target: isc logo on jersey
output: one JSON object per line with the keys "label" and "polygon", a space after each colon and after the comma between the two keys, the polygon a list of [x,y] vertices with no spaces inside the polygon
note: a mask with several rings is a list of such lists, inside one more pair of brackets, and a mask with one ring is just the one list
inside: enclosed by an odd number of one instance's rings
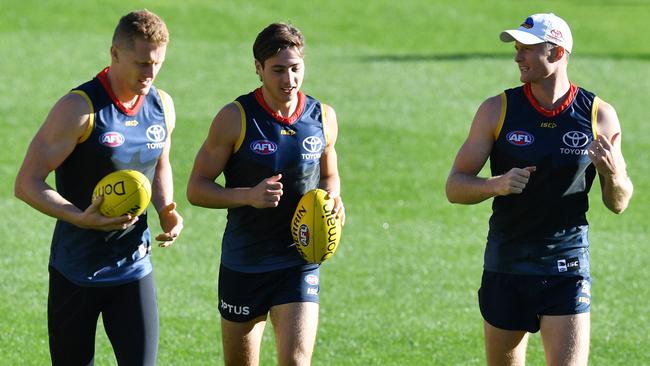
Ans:
{"label": "isc logo on jersey", "polygon": [[513,131],[509,132],[506,136],[507,141],[513,145],[522,147],[531,145],[534,141],[533,135],[525,131],[517,130],[519,131]]}
{"label": "isc logo on jersey", "polygon": [[309,136],[304,139],[302,143],[303,149],[308,153],[301,153],[302,159],[305,160],[312,160],[319,159],[321,155],[321,152],[323,148],[323,142],[320,137],[316,136]]}
{"label": "isc logo on jersey", "polygon": [[147,149],[162,149],[165,145],[166,133],[165,129],[162,125],[156,124],[157,125],[152,125],[147,128],[146,133],[147,139],[152,142],[146,143]]}

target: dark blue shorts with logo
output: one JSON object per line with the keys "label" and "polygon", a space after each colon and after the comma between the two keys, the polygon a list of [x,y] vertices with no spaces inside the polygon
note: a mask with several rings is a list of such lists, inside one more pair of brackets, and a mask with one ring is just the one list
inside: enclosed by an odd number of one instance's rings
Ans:
{"label": "dark blue shorts with logo", "polygon": [[246,322],[268,313],[273,306],[289,303],[300,302],[308,302],[319,303],[319,265],[309,264],[274,271],[259,273],[246,273],[232,270],[222,265],[220,267],[218,286],[219,310],[222,317],[227,320],[235,322]]}
{"label": "dark blue shorts with logo", "polygon": [[589,312],[591,303],[591,280],[590,275],[555,276],[506,274],[488,271],[483,272],[481,287],[478,292],[480,310],[483,317],[488,323],[498,328],[509,330],[522,330],[534,333],[540,330],[540,318],[545,315],[569,315]]}

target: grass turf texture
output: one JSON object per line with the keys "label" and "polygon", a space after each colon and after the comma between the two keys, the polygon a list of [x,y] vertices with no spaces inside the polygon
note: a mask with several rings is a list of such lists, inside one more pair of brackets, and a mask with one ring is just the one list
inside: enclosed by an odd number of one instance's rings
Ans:
{"label": "grass turf texture", "polygon": [[[303,90],[336,108],[340,125],[338,149],[348,218],[340,249],[322,269],[322,303],[319,333],[314,356],[314,365],[482,365],[484,360],[481,319],[476,300],[490,205],[452,206],[444,198],[444,182],[454,156],[481,101],[519,83],[511,45],[498,41],[500,30],[515,26],[533,12],[554,11],[570,23],[576,40],[570,66],[571,79],[616,106],[623,128],[624,153],[637,191],[627,212],[618,217],[607,212],[600,201],[598,182],[594,184],[590,214],[593,288],[591,364],[598,365],[640,365],[649,363],[647,330],[650,290],[645,280],[650,276],[648,243],[648,141],[643,134],[650,83],[647,77],[650,49],[642,33],[650,6],[646,1],[605,2],[466,1],[460,5],[439,1],[375,1],[365,4],[348,1],[259,1],[243,2],[171,1],[65,1],[49,2],[8,0],[0,4],[0,124],[5,137],[0,162],[1,251],[0,270],[0,358],[5,365],[41,365],[49,363],[46,322],[48,250],[54,221],[13,198],[13,179],[30,140],[56,99],[109,64],[109,41],[118,17],[131,10],[146,7],[164,17],[172,33],[167,59],[156,85],[172,94],[178,117],[172,153],[178,206],[186,221],[185,231],[173,248],[153,250],[161,321],[159,365],[216,365],[222,361],[216,295],[220,235],[225,222],[225,211],[190,207],[183,195],[195,153],[205,137],[211,119],[221,106],[258,85],[253,66],[251,47],[257,32],[272,21],[290,21],[303,30],[307,40],[307,73]],[[96,357],[98,366],[116,363],[99,322]],[[269,325],[263,341],[262,365],[275,364],[272,329]],[[534,335],[529,346],[529,364],[544,364],[539,335]],[[157,217],[150,208],[153,232],[158,232]]]}

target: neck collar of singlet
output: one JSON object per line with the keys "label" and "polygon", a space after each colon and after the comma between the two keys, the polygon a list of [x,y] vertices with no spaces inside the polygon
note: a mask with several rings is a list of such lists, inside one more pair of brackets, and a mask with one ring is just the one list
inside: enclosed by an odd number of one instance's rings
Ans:
{"label": "neck collar of singlet", "polygon": [[113,102],[121,112],[127,115],[132,116],[136,114],[145,99],[142,95],[138,95],[136,101],[131,108],[127,108],[116,96],[111,88],[110,84],[108,80],[108,74],[110,67],[106,67],[106,68],[99,72],[96,77],[97,77],[104,88]]}
{"label": "neck collar of singlet", "polygon": [[280,122],[286,124],[291,124],[295,122],[300,116],[304,110],[306,99],[305,95],[300,91],[298,91],[298,101],[297,106],[294,112],[289,117],[284,117],[279,114],[271,109],[268,105],[264,99],[263,94],[261,87],[255,90],[254,94],[257,101],[267,113],[271,115],[275,119]]}
{"label": "neck collar of singlet", "polygon": [[548,110],[540,105],[534,96],[532,91],[532,87],[530,83],[527,83],[523,86],[525,94],[527,98],[531,104],[538,112],[547,117],[554,117],[558,115],[562,112],[572,103],[576,96],[578,87],[575,84],[571,83],[568,93],[565,98],[562,104],[552,110]]}

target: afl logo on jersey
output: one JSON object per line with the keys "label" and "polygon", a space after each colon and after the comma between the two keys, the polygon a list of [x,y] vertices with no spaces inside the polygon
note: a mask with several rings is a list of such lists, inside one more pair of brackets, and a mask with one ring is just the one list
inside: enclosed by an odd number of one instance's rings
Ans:
{"label": "afl logo on jersey", "polygon": [[113,131],[110,131],[105,133],[100,136],[99,141],[102,145],[109,147],[117,147],[121,145],[125,142],[125,138],[121,133]]}
{"label": "afl logo on jersey", "polygon": [[261,155],[268,155],[273,154],[278,150],[277,144],[272,141],[266,140],[256,140],[251,143],[250,148],[254,153]]}
{"label": "afl logo on jersey", "polygon": [[520,147],[532,145],[534,141],[533,135],[525,131],[517,130],[519,131],[513,131],[509,132],[506,136],[507,141],[512,144],[516,146],[522,146]]}

